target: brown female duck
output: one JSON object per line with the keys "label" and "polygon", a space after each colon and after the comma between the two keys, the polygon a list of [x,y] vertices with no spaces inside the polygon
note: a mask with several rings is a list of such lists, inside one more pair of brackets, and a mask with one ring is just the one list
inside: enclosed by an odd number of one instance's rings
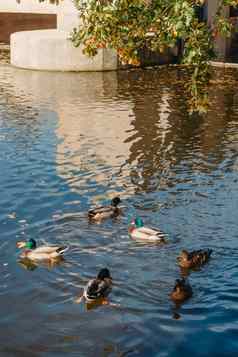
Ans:
{"label": "brown female duck", "polygon": [[195,250],[191,252],[189,252],[186,250],[182,250],[179,257],[177,258],[179,266],[182,268],[193,268],[198,267],[206,263],[209,259],[212,252],[212,250],[211,249],[201,250]]}
{"label": "brown female duck", "polygon": [[192,289],[189,283],[183,278],[181,279],[177,279],[173,290],[170,295],[171,298],[174,302],[179,303],[180,303],[189,298],[192,296]]}

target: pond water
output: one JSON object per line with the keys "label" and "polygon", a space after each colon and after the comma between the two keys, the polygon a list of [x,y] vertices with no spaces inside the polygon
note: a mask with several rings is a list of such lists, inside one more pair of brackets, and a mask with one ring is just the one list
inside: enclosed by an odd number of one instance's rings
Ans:
{"label": "pond water", "polygon": [[[143,70],[115,73],[93,73],[75,74],[34,72],[14,69],[2,64],[0,71],[0,177],[1,196],[0,217],[1,232],[0,241],[0,356],[189,356],[238,356],[238,245],[237,240],[238,172],[238,72],[219,72],[213,81],[209,94],[210,108],[208,113],[202,117],[188,115],[182,86],[183,72],[175,69]],[[181,272],[175,260],[181,250],[202,248],[213,248],[213,257],[207,265],[189,275],[188,279],[193,289],[193,297],[178,308],[170,301],[169,294]],[[20,264],[16,241],[33,238],[39,243],[70,245],[65,261],[58,265],[25,266]],[[101,306],[88,311],[84,304],[76,304],[75,299],[81,294],[86,282],[105,266],[110,269],[114,283],[110,299],[115,306]],[[136,215],[142,217],[146,224],[158,227],[167,234],[167,245],[141,244],[129,238],[127,230],[129,220]],[[88,222],[86,212],[92,206],[107,202],[118,193],[122,200],[123,214],[120,218],[93,225]]]}

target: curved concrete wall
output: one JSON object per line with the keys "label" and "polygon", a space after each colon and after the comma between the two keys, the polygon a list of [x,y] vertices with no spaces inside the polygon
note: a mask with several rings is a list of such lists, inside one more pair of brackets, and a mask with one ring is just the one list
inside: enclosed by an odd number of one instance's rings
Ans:
{"label": "curved concrete wall", "polygon": [[29,69],[56,71],[100,71],[113,70],[117,69],[117,56],[115,52],[111,50],[100,49],[98,55],[93,58],[84,55],[81,48],[75,48],[72,43],[68,38],[68,32],[57,30],[38,30],[36,31],[26,31],[15,33],[11,35],[11,64],[17,67]]}
{"label": "curved concrete wall", "polygon": [[47,30],[25,31],[13,33],[10,40],[11,46],[11,64],[17,67],[29,69],[56,71],[104,71],[117,69],[117,55],[115,51],[107,49],[100,49],[95,57],[91,58],[84,55],[81,47],[75,48],[69,39],[69,35],[71,31],[79,22],[78,12],[73,4],[73,0],[64,0],[59,7],[57,23],[57,30]]}

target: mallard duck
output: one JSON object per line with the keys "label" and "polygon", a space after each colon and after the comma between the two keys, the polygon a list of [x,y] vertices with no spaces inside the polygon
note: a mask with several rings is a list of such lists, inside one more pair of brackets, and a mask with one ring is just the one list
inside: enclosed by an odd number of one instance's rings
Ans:
{"label": "mallard duck", "polygon": [[36,241],[33,239],[28,240],[30,241],[25,242],[23,241],[17,242],[17,247],[20,248],[26,248],[26,250],[25,250],[21,253],[20,258],[26,258],[34,261],[59,259],[64,253],[69,248],[66,246],[45,246],[37,247],[36,245]]}
{"label": "mallard duck", "polygon": [[106,268],[102,268],[104,269],[101,269],[96,278],[89,281],[87,285],[84,289],[83,296],[85,299],[87,303],[92,303],[96,301],[101,301],[102,304],[107,303],[107,297],[110,293],[112,289],[112,278],[108,269]]}
{"label": "mallard duck", "polygon": [[175,302],[182,302],[192,296],[192,289],[189,283],[183,278],[181,279],[177,279],[173,290],[170,295],[171,299]]}
{"label": "mallard duck", "polygon": [[119,197],[114,197],[116,198],[113,198],[110,205],[106,206],[95,207],[95,208],[88,211],[88,216],[90,220],[99,221],[103,219],[115,217],[119,215],[120,213],[120,209],[118,206],[121,201]]}
{"label": "mallard duck", "polygon": [[182,268],[192,268],[200,266],[206,263],[209,259],[212,252],[212,250],[211,249],[201,250],[195,250],[191,252],[189,252],[186,250],[182,250],[179,257],[177,258],[179,266]]}
{"label": "mallard duck", "polygon": [[137,217],[131,223],[128,230],[130,235],[133,239],[144,241],[148,241],[165,243],[165,238],[163,232],[157,229],[145,227],[143,222],[141,218]]}

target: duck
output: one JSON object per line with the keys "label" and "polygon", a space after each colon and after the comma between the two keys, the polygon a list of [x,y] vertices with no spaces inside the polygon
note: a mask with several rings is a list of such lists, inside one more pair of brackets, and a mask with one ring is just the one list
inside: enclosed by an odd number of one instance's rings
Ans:
{"label": "duck", "polygon": [[87,303],[92,303],[99,302],[102,304],[108,304],[108,302],[107,298],[110,293],[112,289],[112,278],[110,272],[108,268],[104,268],[99,271],[99,272],[96,278],[90,280],[84,289],[83,293],[83,297],[84,297]]}
{"label": "duck", "polygon": [[88,218],[93,221],[100,221],[104,219],[111,218],[118,216],[121,212],[120,208],[118,206],[121,201],[120,197],[115,197],[111,200],[111,204],[107,206],[103,206],[95,207],[94,209],[90,209],[88,212]]}
{"label": "duck", "polygon": [[181,268],[188,268],[186,269],[198,267],[208,262],[209,259],[212,253],[212,249],[199,249],[201,250],[196,250],[189,252],[186,250],[182,250],[179,257],[177,257],[177,259],[178,263]]}
{"label": "duck", "polygon": [[192,289],[189,283],[184,278],[180,279],[176,279],[175,285],[170,295],[171,299],[175,302],[178,303],[182,302],[186,300],[192,296]]}
{"label": "duck", "polygon": [[37,247],[36,241],[32,238],[28,241],[21,241],[17,242],[17,247],[21,249],[22,248],[26,248],[20,255],[21,260],[22,259],[28,259],[33,261],[37,261],[56,260],[62,258],[63,254],[68,250],[68,246],[43,246]]}
{"label": "duck", "polygon": [[143,220],[139,217],[138,217],[131,221],[128,231],[131,238],[138,240],[155,242],[162,243],[166,243],[164,233],[157,229],[146,227],[144,225]]}

